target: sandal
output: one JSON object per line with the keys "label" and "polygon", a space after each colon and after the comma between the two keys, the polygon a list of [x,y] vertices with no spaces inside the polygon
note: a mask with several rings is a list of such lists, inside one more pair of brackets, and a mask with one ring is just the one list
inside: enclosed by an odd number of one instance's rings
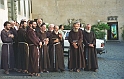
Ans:
{"label": "sandal", "polygon": [[5,71],[5,74],[9,74],[9,71]]}
{"label": "sandal", "polygon": [[78,70],[77,68],[76,72],[80,72],[79,68]]}
{"label": "sandal", "polygon": [[70,72],[73,72],[75,70],[71,69],[70,68]]}
{"label": "sandal", "polygon": [[35,76],[40,76],[40,74],[36,73],[35,72]]}
{"label": "sandal", "polygon": [[27,70],[23,70],[23,73],[28,73],[28,71]]}

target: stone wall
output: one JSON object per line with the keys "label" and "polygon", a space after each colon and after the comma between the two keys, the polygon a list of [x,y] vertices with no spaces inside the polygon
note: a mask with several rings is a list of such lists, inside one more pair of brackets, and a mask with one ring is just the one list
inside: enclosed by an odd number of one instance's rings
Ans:
{"label": "stone wall", "polygon": [[97,20],[100,20],[104,22],[108,22],[107,17],[110,16],[118,16],[119,30],[119,38],[121,41],[121,35],[120,26],[121,28],[124,24],[124,8],[123,3],[124,5],[124,0],[32,0],[32,13],[33,11],[32,16],[33,19],[37,18],[41,18],[41,17],[43,18],[45,22],[49,23],[62,24],[68,24],[67,19],[82,19],[83,24],[84,23],[88,23],[93,24],[97,23]]}

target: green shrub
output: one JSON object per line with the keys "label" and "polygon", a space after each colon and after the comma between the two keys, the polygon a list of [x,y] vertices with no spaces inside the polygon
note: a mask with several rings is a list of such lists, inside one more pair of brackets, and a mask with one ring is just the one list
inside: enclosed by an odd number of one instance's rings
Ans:
{"label": "green shrub", "polygon": [[64,25],[64,30],[70,30],[71,28],[71,26],[69,25]]}
{"label": "green shrub", "polygon": [[121,35],[124,41],[124,27],[123,25],[120,29],[122,30],[122,34]]}
{"label": "green shrub", "polygon": [[91,29],[95,34],[97,39],[104,39],[106,34],[105,31],[105,30],[109,30],[110,29],[110,25],[109,27],[108,24],[103,23],[99,22],[98,24],[92,25],[92,29]]}

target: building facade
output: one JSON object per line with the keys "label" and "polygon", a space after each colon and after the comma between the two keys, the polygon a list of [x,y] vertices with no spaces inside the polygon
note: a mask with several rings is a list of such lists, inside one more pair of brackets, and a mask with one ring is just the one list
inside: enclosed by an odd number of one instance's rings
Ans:
{"label": "building facade", "polygon": [[20,22],[21,19],[25,19],[28,20],[32,18],[31,9],[31,0],[0,0],[0,31],[4,28],[3,24],[5,21],[9,21],[14,20],[18,22]]}
{"label": "building facade", "polygon": [[[109,24],[111,29],[109,30],[107,34],[108,40],[122,40],[121,34],[122,32],[123,31],[119,28],[122,27],[124,24],[124,8],[123,3],[124,5],[124,0],[32,0],[32,18],[34,19],[39,18],[43,18],[45,22],[49,23],[62,24],[68,24],[68,20],[71,19],[71,20],[76,19],[82,20],[81,21],[81,22],[86,24],[88,23],[92,24],[96,24],[99,21],[103,21],[101,22],[107,23]],[[116,39],[113,37],[117,37]],[[115,34],[117,35],[114,35]]]}
{"label": "building facade", "polygon": [[4,29],[3,28],[3,23],[6,21],[14,20],[18,22],[20,22],[21,19],[26,19],[27,20],[32,18],[31,11],[31,1],[29,0],[0,0],[0,15],[1,13],[0,18],[0,27],[1,25],[0,30]]}

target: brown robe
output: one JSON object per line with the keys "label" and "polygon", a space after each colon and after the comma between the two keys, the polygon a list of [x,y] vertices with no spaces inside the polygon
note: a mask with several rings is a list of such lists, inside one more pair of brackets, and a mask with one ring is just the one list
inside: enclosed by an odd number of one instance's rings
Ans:
{"label": "brown robe", "polygon": [[[79,32],[74,32],[72,29],[69,34],[69,36],[68,40],[70,44],[70,48],[69,57],[69,64],[68,62],[69,66],[69,69],[80,69],[85,67],[85,63],[83,50],[82,45],[83,38],[82,31],[80,30],[77,31]],[[75,41],[78,41],[76,42],[78,47],[79,48],[73,48],[75,47],[71,44]]]}
{"label": "brown robe", "polygon": [[43,71],[44,69],[47,70],[50,68],[50,61],[49,57],[48,46],[46,44],[45,46],[43,40],[48,37],[47,36],[46,32],[42,33],[40,30],[37,34],[39,38],[43,45],[42,46],[40,49],[40,71]]}
{"label": "brown robe", "polygon": [[29,62],[28,69],[29,73],[38,73],[39,71],[39,51],[38,47],[40,40],[39,39],[36,35],[36,34],[33,29],[29,28],[27,31],[27,41],[29,45]]}
{"label": "brown robe", "polygon": [[15,65],[14,60],[14,56],[13,46],[12,42],[13,44],[13,39],[7,36],[10,34],[12,34],[12,32],[11,31],[7,32],[7,31],[3,29],[1,32],[1,39],[3,43],[2,47],[1,58],[1,68],[5,70],[12,69],[14,68],[14,63]]}
{"label": "brown robe", "polygon": [[[60,41],[61,42],[62,40],[60,40],[60,38],[59,38],[59,34],[55,34],[53,30],[52,34],[51,34],[49,39],[50,39],[50,45],[49,46],[51,50],[50,50],[49,54],[50,53],[50,65],[51,65],[51,69],[53,71],[55,70],[55,71],[58,71],[60,69],[60,70],[64,70],[65,66],[64,66],[64,55],[63,55],[63,49],[62,49],[62,45],[60,43],[59,44],[54,43],[54,41],[57,37]],[[54,50],[54,45],[55,45],[55,50]],[[56,44],[56,45],[55,44]]]}
{"label": "brown robe", "polygon": [[[86,70],[98,69],[97,55],[96,50],[96,41],[95,34],[92,32],[89,33],[84,30],[83,33],[83,39],[84,37],[83,42],[85,46],[84,47],[84,51],[86,66]],[[95,46],[93,48],[88,46],[90,45],[88,44],[92,44]]]}
{"label": "brown robe", "polygon": [[27,70],[28,68],[28,62],[29,56],[28,47],[26,35],[26,30],[22,28],[19,28],[18,32],[17,30],[18,36],[18,61],[17,65],[18,63],[17,67],[18,69]]}
{"label": "brown robe", "polygon": [[13,41],[13,45],[14,55],[15,59],[14,57],[15,61],[15,68],[17,68],[18,58],[18,45],[17,38],[18,38],[17,34],[17,30],[14,28],[16,27],[12,28],[11,27],[10,32],[11,30],[14,36]]}
{"label": "brown robe", "polygon": [[46,31],[47,37],[51,37],[50,36],[52,33],[52,31],[47,31],[47,33]]}

